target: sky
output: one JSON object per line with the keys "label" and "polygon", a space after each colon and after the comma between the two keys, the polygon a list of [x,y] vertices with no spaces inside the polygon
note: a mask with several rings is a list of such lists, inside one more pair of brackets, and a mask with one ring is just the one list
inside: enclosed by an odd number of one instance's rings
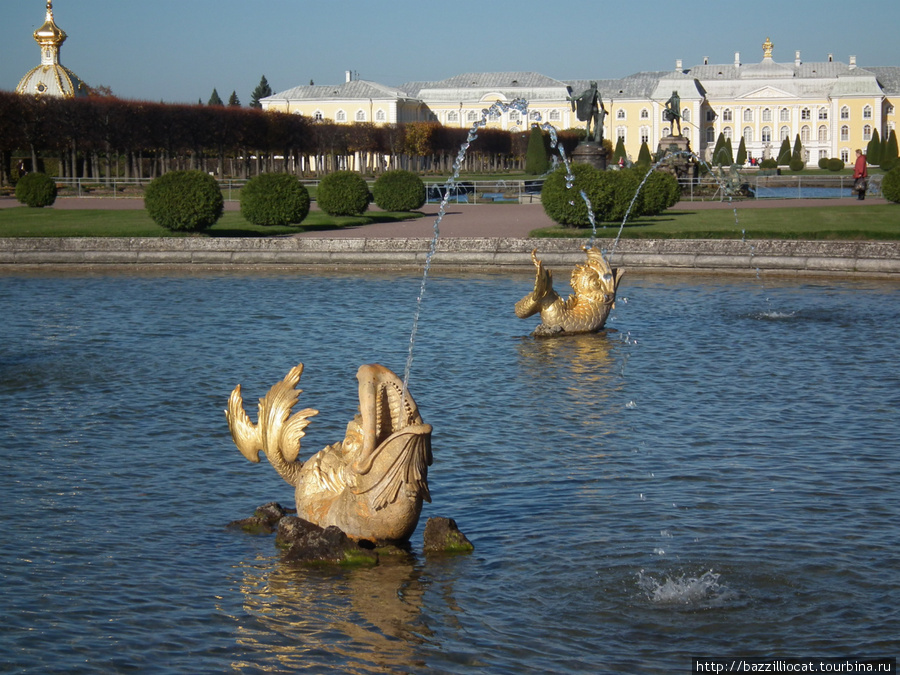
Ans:
{"label": "sky", "polygon": [[[792,63],[798,49],[804,62],[826,61],[829,53],[844,64],[855,54],[859,67],[900,65],[900,1],[872,0],[864,3],[841,0],[715,0],[675,3],[652,0],[498,0],[458,3],[429,0],[149,0],[53,0],[54,20],[69,36],[61,51],[61,62],[91,86],[107,86],[120,98],[179,103],[208,102],[214,87],[224,101],[234,91],[245,106],[264,74],[275,93],[313,81],[319,85],[340,84],[348,70],[363,79],[394,87],[410,81],[434,81],[469,72],[532,71],[560,80],[619,78],[636,72],[674,69],[678,58],[685,68],[704,62],[730,64],[738,51],[744,64],[762,61],[762,42],[771,37],[774,61]],[[45,0],[0,0],[0,90],[13,91],[24,73],[40,64],[40,51],[31,34],[45,19]]]}

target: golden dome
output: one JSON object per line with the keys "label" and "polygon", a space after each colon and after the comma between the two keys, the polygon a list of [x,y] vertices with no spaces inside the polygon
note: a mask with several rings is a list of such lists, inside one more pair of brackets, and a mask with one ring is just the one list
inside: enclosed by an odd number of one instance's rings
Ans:
{"label": "golden dome", "polygon": [[73,72],[60,64],[59,54],[61,45],[67,38],[67,34],[55,24],[53,15],[52,0],[47,0],[46,5],[46,16],[44,24],[34,32],[34,39],[41,48],[41,65],[29,71],[21,80],[16,88],[17,93],[38,96],[44,95],[67,98],[87,96],[89,92],[87,85]]}
{"label": "golden dome", "polygon": [[55,24],[52,8],[52,0],[48,0],[46,4],[46,15],[44,24],[34,32],[34,39],[42,48],[49,47],[54,47],[59,48],[67,38],[67,34]]}

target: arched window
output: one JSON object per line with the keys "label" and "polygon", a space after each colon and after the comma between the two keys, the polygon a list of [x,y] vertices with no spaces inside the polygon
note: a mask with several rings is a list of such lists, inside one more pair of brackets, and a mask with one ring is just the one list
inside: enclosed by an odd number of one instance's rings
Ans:
{"label": "arched window", "polygon": [[809,108],[802,108],[801,111],[800,116],[801,120],[810,120],[811,118],[811,112]]}
{"label": "arched window", "polygon": [[643,120],[648,120],[650,117],[650,113],[648,109],[646,108],[642,108],[640,112],[640,119]]}
{"label": "arched window", "polygon": [[650,131],[649,127],[643,126],[640,129],[640,137],[642,143],[649,143]]}
{"label": "arched window", "polygon": [[849,141],[849,136],[850,134],[848,125],[842,125],[840,129],[840,141]]}
{"label": "arched window", "polygon": [[840,152],[840,156],[842,161],[846,164],[849,160],[849,151],[847,148],[843,148]]}
{"label": "arched window", "polygon": [[810,139],[810,127],[807,125],[802,125],[800,133],[800,138],[802,143],[808,143]]}
{"label": "arched window", "polygon": [[708,126],[706,129],[706,143],[714,143],[716,138],[715,135],[715,130],[713,126]]}
{"label": "arched window", "polygon": [[316,110],[314,113],[313,117],[315,121],[322,121],[324,120],[324,116],[321,110]]}
{"label": "arched window", "polygon": [[872,136],[872,127],[869,125],[865,125],[863,128],[863,140],[867,141],[871,140]]}
{"label": "arched window", "polygon": [[840,112],[840,119],[843,120],[849,120],[850,118],[850,112],[849,107],[845,105],[841,107]]}
{"label": "arched window", "polygon": [[541,119],[541,114],[540,112],[535,110],[531,110],[529,113],[529,119],[534,122],[539,122]]}
{"label": "arched window", "polygon": [[770,126],[763,126],[761,133],[761,141],[764,143],[770,143],[772,139],[772,134]]}
{"label": "arched window", "polygon": [[743,121],[746,122],[752,122],[753,120],[753,110],[749,108],[745,108],[743,112]]}
{"label": "arched window", "polygon": [[559,110],[551,110],[549,116],[549,118],[551,122],[556,121],[560,121],[561,119],[561,115]]}
{"label": "arched window", "polygon": [[356,112],[355,118],[355,122],[365,122],[366,120],[366,113],[364,110],[360,109]]}
{"label": "arched window", "polygon": [[626,134],[627,128],[624,126],[619,126],[616,130],[616,135],[617,139],[621,139],[624,143],[626,139]]}
{"label": "arched window", "polygon": [[338,122],[345,122],[347,118],[346,112],[343,110],[338,110],[335,115],[335,120]]}
{"label": "arched window", "polygon": [[828,142],[828,129],[827,125],[820,125],[818,129],[818,142]]}
{"label": "arched window", "polygon": [[828,120],[828,109],[823,107],[824,108],[819,108],[818,113],[818,119],[823,121]]}
{"label": "arched window", "polygon": [[764,108],[761,114],[761,118],[763,122],[772,122],[772,112],[770,108]]}
{"label": "arched window", "polygon": [[732,110],[728,108],[727,108],[722,111],[722,121],[733,121],[733,117]]}
{"label": "arched window", "polygon": [[511,124],[519,124],[521,121],[521,115],[519,111],[515,110],[509,110],[509,120]]}
{"label": "arched window", "polygon": [[479,118],[478,112],[475,110],[469,110],[467,114],[467,118],[468,122],[474,122],[478,120]]}
{"label": "arched window", "polygon": [[725,139],[732,139],[732,131],[731,127],[725,127],[722,132]]}
{"label": "arched window", "polygon": [[670,136],[671,134],[671,130],[669,127],[665,127],[662,131],[662,137],[665,138]]}
{"label": "arched window", "polygon": [[682,136],[689,141],[691,140],[691,130],[689,129],[683,129],[682,132]]}
{"label": "arched window", "polygon": [[746,144],[750,144],[753,140],[753,131],[751,127],[748,126],[743,128],[743,138]]}
{"label": "arched window", "polygon": [[384,110],[382,109],[378,109],[375,114],[375,118],[376,122],[385,122],[386,120],[386,114]]}
{"label": "arched window", "polygon": [[447,115],[447,119],[448,123],[457,123],[459,120],[459,113],[454,110],[450,110]]}
{"label": "arched window", "polygon": [[625,120],[626,118],[626,112],[623,108],[619,108],[616,113],[616,119],[619,120]]}
{"label": "arched window", "polygon": [[789,108],[782,108],[780,111],[779,121],[784,122],[791,122],[791,112]]}
{"label": "arched window", "polygon": [[691,113],[689,108],[684,108],[682,111],[681,116],[682,114],[682,120],[685,122],[690,122],[691,120]]}
{"label": "arched window", "polygon": [[873,111],[872,106],[868,105],[867,105],[863,108],[863,119],[872,119],[872,115]]}
{"label": "arched window", "polygon": [[790,138],[790,130],[788,126],[782,126],[780,129],[780,140],[782,140]]}

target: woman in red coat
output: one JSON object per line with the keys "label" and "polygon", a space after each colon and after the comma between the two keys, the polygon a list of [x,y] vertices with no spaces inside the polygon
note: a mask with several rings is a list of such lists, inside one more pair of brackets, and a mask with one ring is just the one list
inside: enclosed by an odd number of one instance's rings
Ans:
{"label": "woman in red coat", "polygon": [[858,200],[864,200],[867,187],[867,159],[860,149],[856,149],[856,159],[853,177],[854,177],[854,191],[858,191]]}

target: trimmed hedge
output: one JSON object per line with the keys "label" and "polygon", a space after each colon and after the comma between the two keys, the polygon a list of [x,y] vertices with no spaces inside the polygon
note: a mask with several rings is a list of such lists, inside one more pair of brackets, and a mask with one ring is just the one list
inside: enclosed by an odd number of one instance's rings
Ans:
{"label": "trimmed hedge", "polygon": [[831,158],[826,160],[826,164],[825,168],[830,171],[834,172],[838,172],[844,169],[844,162],[839,158]]}
{"label": "trimmed hedge", "polygon": [[774,158],[769,157],[765,159],[760,162],[759,167],[761,169],[767,169],[765,170],[774,169],[778,169],[778,161]]}
{"label": "trimmed hedge", "polygon": [[308,190],[293,175],[282,173],[263,173],[250,179],[241,191],[240,204],[241,215],[250,223],[263,226],[282,226],[301,223],[310,211],[310,198]]}
{"label": "trimmed hedge", "polygon": [[153,180],[145,190],[145,208],[152,219],[159,225],[173,231],[198,231],[208,228],[217,222],[224,210],[224,200],[218,184],[212,176],[201,171],[190,170],[186,171],[171,171]]}
{"label": "trimmed hedge", "polygon": [[368,187],[364,179],[358,173],[350,171],[338,171],[324,177],[319,185],[317,193],[317,202],[322,211],[332,216],[347,216],[360,215],[367,210],[370,199]]}
{"label": "trimmed hedge", "polygon": [[895,203],[900,203],[900,167],[895,167],[884,175],[881,186],[882,194],[886,199]]}
{"label": "trimmed hedge", "polygon": [[596,220],[601,220],[598,209],[603,209],[602,199],[603,193],[601,189],[604,173],[611,174],[615,172],[601,172],[589,164],[575,163],[570,166],[574,177],[571,188],[566,185],[566,170],[563,165],[550,174],[545,181],[541,193],[541,200],[545,213],[555,222],[565,227],[579,228],[591,226],[587,206],[579,192],[584,191],[592,205]]}
{"label": "trimmed hedge", "polygon": [[426,203],[426,189],[424,183],[418,175],[405,170],[393,170],[386,172],[379,177],[373,185],[372,192],[376,205],[385,211],[406,212],[418,210]]}
{"label": "trimmed hedge", "polygon": [[55,201],[57,196],[56,184],[51,177],[43,173],[33,172],[20,177],[15,188],[16,199],[21,203],[34,208],[40,208],[52,205]]}

